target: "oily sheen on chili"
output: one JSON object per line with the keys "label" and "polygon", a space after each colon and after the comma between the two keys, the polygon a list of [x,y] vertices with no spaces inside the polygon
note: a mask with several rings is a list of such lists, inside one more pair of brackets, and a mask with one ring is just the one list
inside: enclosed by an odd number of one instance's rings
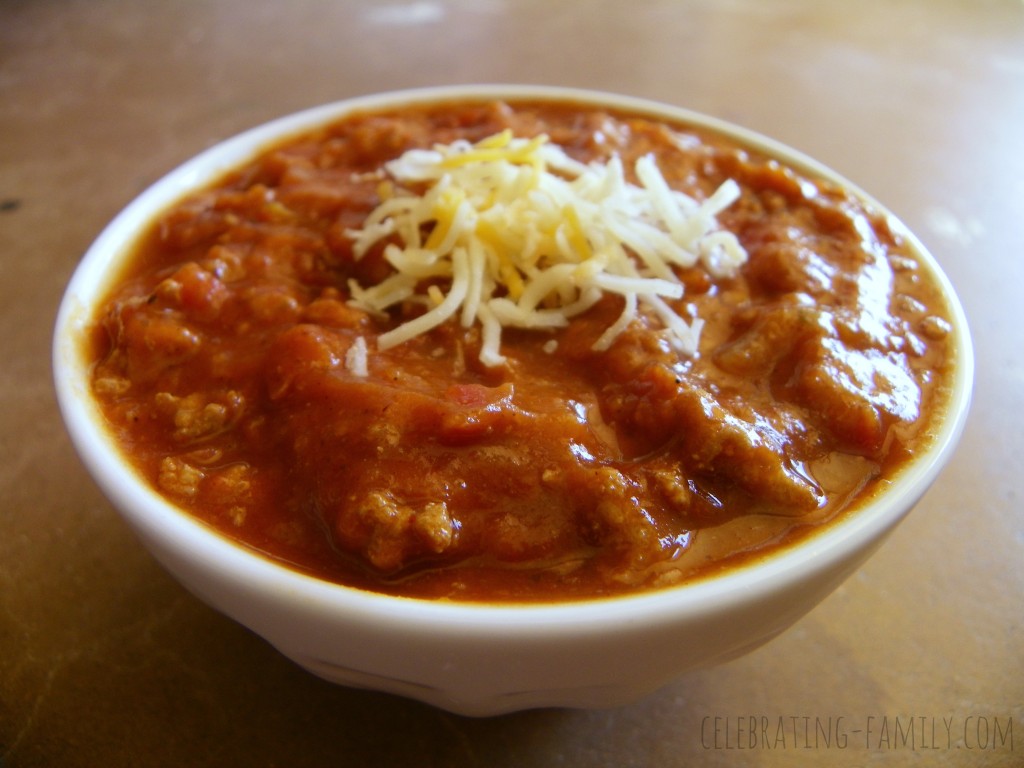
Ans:
{"label": "oily sheen on chili", "polygon": [[[946,307],[938,288],[886,220],[845,190],[690,127],[570,103],[442,103],[353,116],[274,148],[165,212],[140,242],[95,319],[93,391],[126,454],[158,492],[224,534],[306,573],[359,588],[426,598],[514,601],[595,597],[678,584],[759,556],[855,509],[930,436],[930,415],[945,395],[951,355]],[[697,354],[685,354],[667,340],[664,322],[643,308],[605,350],[594,344],[622,314],[624,298],[609,292],[561,328],[503,329],[500,365],[481,362],[481,327],[449,321],[393,347],[378,349],[376,338],[424,312],[424,302],[409,300],[380,313],[351,300],[354,287],[379,285],[395,270],[383,255],[388,236],[357,258],[352,234],[389,193],[381,167],[410,149],[484,139],[508,130],[516,137],[544,136],[576,161],[605,162],[617,155],[630,176],[637,159],[651,154],[668,184],[701,201],[732,179],[741,193],[717,218],[745,249],[748,259],[732,274],[715,276],[699,266],[674,268],[684,294],[667,302],[682,319],[702,322]]]}

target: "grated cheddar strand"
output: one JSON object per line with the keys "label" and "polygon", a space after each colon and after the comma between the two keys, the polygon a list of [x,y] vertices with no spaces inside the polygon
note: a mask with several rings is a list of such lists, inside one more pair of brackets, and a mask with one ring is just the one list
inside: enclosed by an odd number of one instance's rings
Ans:
{"label": "grated cheddar strand", "polygon": [[[351,280],[351,304],[381,315],[400,302],[414,300],[424,304],[424,313],[378,337],[378,349],[394,347],[455,317],[464,328],[479,323],[482,331],[481,361],[488,366],[502,365],[501,338],[503,328],[551,329],[563,327],[609,292],[625,297],[623,312],[593,346],[606,350],[642,308],[661,321],[673,346],[683,355],[696,355],[702,321],[687,322],[666,303],[684,295],[675,269],[701,265],[713,278],[728,277],[748,258],[734,233],[718,228],[716,216],[739,197],[739,185],[729,179],[703,202],[670,188],[651,155],[640,158],[634,167],[640,186],[627,181],[620,157],[614,156],[606,163],[580,164],[542,135],[531,139],[516,138],[507,130],[474,144],[463,140],[425,150],[411,150],[386,165],[380,204],[366,219],[362,228],[348,231],[356,258],[361,258],[377,242],[392,238],[382,253],[396,272],[377,285],[364,287]],[[401,184],[427,185],[421,195],[402,188]],[[433,281],[425,294],[420,287],[425,280]]]}

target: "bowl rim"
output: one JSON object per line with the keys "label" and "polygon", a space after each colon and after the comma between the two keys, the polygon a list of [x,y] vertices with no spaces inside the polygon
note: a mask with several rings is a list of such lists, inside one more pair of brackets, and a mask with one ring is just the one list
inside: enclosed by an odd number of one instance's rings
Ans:
{"label": "bowl rim", "polygon": [[[900,521],[947,463],[964,428],[973,388],[974,356],[967,319],[953,286],[929,250],[891,211],[844,176],[799,151],[750,129],[690,109],[648,99],[596,90],[556,86],[500,84],[473,84],[396,90],[351,97],[298,111],[263,123],[210,146],[151,184],[110,221],[78,262],[61,300],[53,333],[52,364],[59,409],[78,455],[114,507],[146,536],[174,542],[193,561],[236,581],[244,575],[249,589],[266,591],[288,600],[302,600],[319,609],[342,612],[351,619],[361,615],[397,629],[411,621],[464,635],[478,632],[541,635],[603,631],[641,619],[648,624],[724,611],[740,603],[753,602],[819,573],[846,554],[871,545]],[[146,222],[189,192],[211,183],[269,147],[354,112],[422,103],[494,99],[549,100],[601,106],[697,126],[723,135],[807,173],[836,182],[884,214],[937,281],[946,297],[955,333],[956,368],[941,421],[928,448],[889,481],[889,488],[854,513],[844,514],[789,546],[772,550],[741,565],[679,585],[614,596],[544,602],[486,602],[439,600],[388,595],[326,581],[293,569],[232,540],[164,499],[126,464],[105,428],[85,382],[87,370],[80,339],[89,319],[87,302],[104,294],[104,266],[120,262]]]}

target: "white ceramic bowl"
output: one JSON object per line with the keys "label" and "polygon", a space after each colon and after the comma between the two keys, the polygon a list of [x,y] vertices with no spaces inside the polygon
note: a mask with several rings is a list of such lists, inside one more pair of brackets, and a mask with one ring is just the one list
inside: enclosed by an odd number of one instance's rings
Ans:
{"label": "white ceramic bowl", "polygon": [[861,195],[851,184],[805,156],[751,132],[685,110],[631,98],[573,90],[534,87],[476,86],[389,93],[331,104],[271,122],[215,146],[176,169],[137,198],[106,228],[83,258],[68,287],[57,320],[54,344],[55,378],[60,407],[77,451],[99,486],[163,566],[201,599],[261,635],[287,656],[319,676],[346,685],[393,692],[463,714],[486,715],[545,706],[595,707],[617,705],[640,697],[692,669],[721,662],[757,648],[803,616],[862,564],[928,488],[952,453],[967,414],[973,371],[972,351],[963,312],[947,280],[916,238],[904,233],[947,292],[957,334],[955,389],[932,447],[914,460],[878,499],[794,547],[723,575],[680,587],[620,598],[561,604],[521,605],[454,604],[385,596],[326,583],[288,569],[229,541],[161,498],[136,475],[112,441],[90,394],[82,341],[93,305],[102,295],[113,266],[125,257],[142,228],[162,209],[258,153],[265,145],[359,109],[455,98],[527,96],[597,103],[679,120],[716,130],[815,175],[833,178]]}

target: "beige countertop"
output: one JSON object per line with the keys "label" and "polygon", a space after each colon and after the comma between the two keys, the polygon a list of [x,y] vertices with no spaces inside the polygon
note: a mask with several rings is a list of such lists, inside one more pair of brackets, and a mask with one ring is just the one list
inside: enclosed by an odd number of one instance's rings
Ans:
{"label": "beige countertop", "polygon": [[[0,766],[176,765],[679,766],[1024,765],[1024,370],[1020,308],[1024,266],[1024,7],[1020,0],[686,1],[412,0],[137,2],[110,0],[0,0],[0,420]],[[598,88],[672,102],[762,131],[836,168],[888,205],[925,241],[955,283],[971,321],[978,361],[975,404],[960,449],[932,491],[867,566],[791,630],[746,658],[684,678],[635,705],[605,712],[540,711],[482,720],[464,719],[396,698],[331,686],[298,669],[249,632],[210,610],[171,580],[144,551],[86,475],[62,430],[50,382],[49,343],[57,302],[76,262],[103,225],[145,186],[202,148],[251,125],[305,107],[373,91],[455,82],[529,82]],[[751,748],[750,717],[760,732]]]}

